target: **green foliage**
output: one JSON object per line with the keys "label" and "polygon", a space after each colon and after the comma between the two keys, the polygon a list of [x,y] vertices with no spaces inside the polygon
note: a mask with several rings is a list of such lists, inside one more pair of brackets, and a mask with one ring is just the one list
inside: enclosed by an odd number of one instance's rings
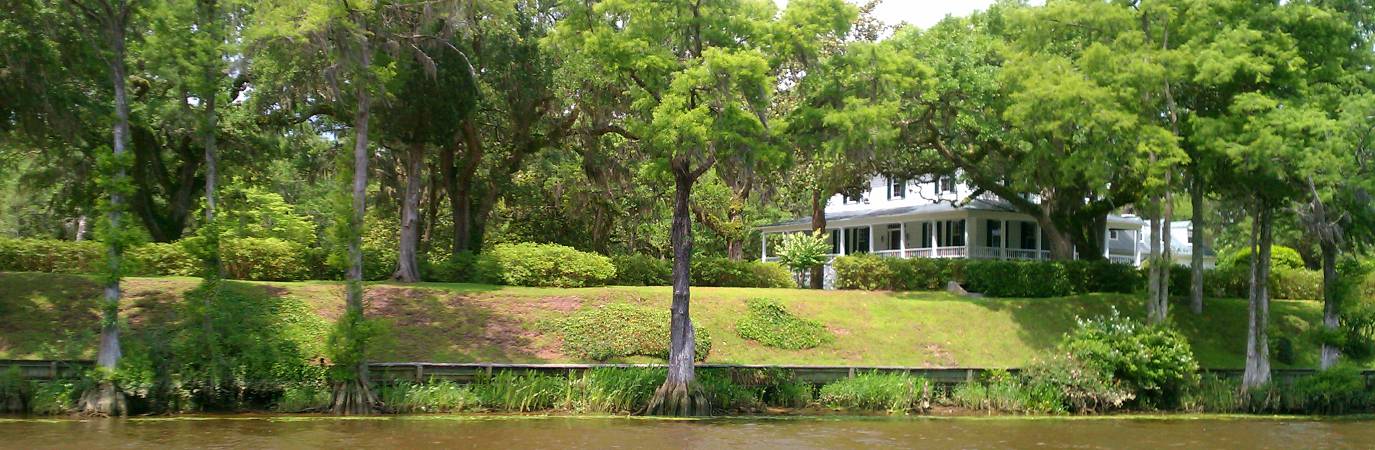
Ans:
{"label": "green foliage", "polygon": [[1093,364],[1080,360],[1069,354],[1060,354],[1045,360],[1040,360],[1028,366],[1024,374],[1026,384],[1029,390],[1038,393],[1038,398],[1049,401],[1037,403],[1049,411],[1061,410],[1078,413],[1091,413],[1112,411],[1120,408],[1135,397],[1132,391],[1119,380],[1114,379],[1111,374]]}
{"label": "green foliage", "polygon": [[[597,361],[604,361],[616,357],[644,356],[666,359],[669,353],[670,315],[667,309],[650,308],[623,303],[612,303],[605,305],[582,309],[558,321],[557,325],[562,334],[564,351],[571,355]],[[710,333],[703,327],[695,326],[695,359],[699,361],[705,360],[711,349]]]}
{"label": "green foliage", "polygon": [[[1274,244],[1271,249],[1271,267],[1277,271],[1281,269],[1306,269],[1303,259],[1297,250],[1289,247]],[[1250,247],[1244,247],[1219,258],[1217,262],[1219,268],[1239,268],[1244,270],[1249,267],[1251,259],[1251,251]]]}
{"label": "green foliage", "polygon": [[890,263],[884,258],[875,255],[865,254],[839,256],[831,263],[836,273],[835,284],[836,289],[855,289],[874,290],[891,289],[895,285],[894,272],[890,267]]}
{"label": "green foliage", "polygon": [[432,381],[428,383],[415,383],[403,381],[380,386],[377,390],[377,397],[389,411],[397,413],[456,413],[474,410],[481,404],[481,400],[471,387],[445,381]]}
{"label": "green foliage", "polygon": [[1326,370],[1321,371],[1314,375],[1300,379],[1295,384],[1294,389],[1303,400],[1304,411],[1312,413],[1331,414],[1341,414],[1354,411],[1367,411],[1371,409],[1375,396],[1367,387],[1365,379],[1357,366],[1349,364],[1339,364]]}
{"label": "green foliage", "polygon": [[799,283],[802,278],[802,273],[825,263],[827,256],[831,250],[830,243],[826,237],[822,235],[822,230],[815,230],[814,234],[798,233],[791,233],[783,235],[777,254],[779,263],[798,275]]}
{"label": "green foliage", "polygon": [[476,269],[478,261],[478,255],[469,251],[465,251],[439,260],[427,259],[422,262],[427,265],[421,271],[426,281],[449,282],[471,282],[479,279]]}
{"label": "green foliage", "polygon": [[904,373],[887,373],[869,372],[836,381],[821,387],[818,397],[820,403],[832,408],[863,410],[886,411],[892,413],[905,413],[911,411],[920,411],[929,408],[931,398],[932,386],[929,380]]}
{"label": "green foliage", "polygon": [[1161,325],[1145,326],[1134,320],[1118,315],[1114,309],[1112,314],[1101,318],[1080,320],[1076,329],[1067,334],[1059,346],[1068,358],[1121,382],[1144,405],[1156,407],[1172,407],[1177,405],[1183,388],[1196,380],[1198,366],[1188,342],[1177,330]]}
{"label": "green foliage", "polygon": [[180,243],[149,243],[130,248],[126,253],[126,260],[129,265],[128,273],[153,276],[197,276],[203,272],[201,261],[197,258]]}
{"label": "green foliage", "polygon": [[368,359],[366,351],[372,342],[386,335],[389,331],[382,321],[365,319],[362,312],[349,308],[341,318],[335,322],[334,327],[328,335],[326,343],[326,352],[332,364],[329,373],[330,380],[338,382],[355,380],[359,376],[360,364]]}
{"label": "green foliage", "polygon": [[1215,413],[1233,413],[1242,411],[1243,403],[1242,390],[1240,380],[1224,378],[1213,374],[1206,374],[1201,376],[1199,382],[1186,389],[1181,400],[1180,406],[1184,411]]}
{"label": "green foliage", "polygon": [[1145,282],[1139,272],[1129,265],[1098,261],[1019,261],[912,258],[908,259],[886,258],[865,254],[839,256],[833,263],[836,273],[836,286],[841,289],[887,290],[943,290],[948,281],[964,282],[966,289],[992,297],[1054,297],[1086,292],[1134,292]]}
{"label": "green foliage", "polygon": [[757,341],[766,346],[793,350],[813,348],[834,341],[834,336],[819,322],[798,317],[790,313],[776,300],[764,298],[754,298],[746,301],[747,311],[744,317],[740,318],[736,324],[736,331],[742,338]]}
{"label": "green foliage", "polygon": [[778,264],[753,261],[733,261],[726,258],[706,257],[697,256],[691,260],[691,283],[695,286],[780,288],[795,287],[795,281],[787,269]]}
{"label": "green foliage", "polygon": [[484,406],[495,410],[509,412],[524,412],[553,409],[557,405],[563,404],[569,396],[569,384],[565,378],[537,373],[520,373],[509,371],[501,371],[489,378],[478,382],[473,388],[473,392]]}
{"label": "green foliage", "polygon": [[248,186],[226,189],[220,197],[221,202],[216,212],[217,218],[225,238],[273,238],[294,243],[300,246],[309,246],[316,242],[317,233],[316,228],[305,215],[297,213],[296,207],[288,203],[281,195],[260,187]]}
{"label": "green foliage", "polygon": [[90,241],[77,242],[46,239],[18,239],[0,238],[0,271],[24,271],[66,273],[94,273],[102,269],[106,255],[104,246],[98,242]]}
{"label": "green foliage", "polygon": [[968,409],[1005,412],[1048,413],[1057,413],[1064,412],[1064,402],[1061,391],[1046,382],[1023,383],[1021,379],[1003,370],[993,370],[983,375],[980,380],[960,384],[950,391],[950,401],[956,406]]}
{"label": "green foliage", "polygon": [[613,285],[632,286],[662,286],[671,284],[672,261],[638,254],[629,255],[615,255],[610,258],[616,269],[616,276],[609,282]]}
{"label": "green foliage", "polygon": [[298,243],[276,238],[238,238],[223,240],[221,246],[221,254],[227,277],[232,279],[276,281],[292,281],[306,279],[312,272],[306,259],[307,249]]}
{"label": "green foliage", "polygon": [[277,412],[294,413],[324,410],[329,407],[331,400],[331,388],[324,383],[314,382],[306,382],[302,383],[290,383],[284,386],[281,395],[273,405],[271,409]]}
{"label": "green foliage", "polygon": [[481,279],[502,284],[524,286],[580,287],[604,285],[616,275],[616,268],[609,258],[597,254],[581,252],[571,247],[555,244],[520,243],[516,244],[499,244],[480,256],[476,266]]}

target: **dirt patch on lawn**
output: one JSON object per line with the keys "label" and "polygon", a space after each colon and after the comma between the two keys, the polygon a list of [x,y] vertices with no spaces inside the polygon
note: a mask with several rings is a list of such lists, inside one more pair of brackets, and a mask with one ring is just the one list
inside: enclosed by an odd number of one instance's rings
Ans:
{"label": "dirt patch on lawn", "polygon": [[927,366],[940,367],[957,367],[957,362],[953,355],[941,345],[933,344],[926,344],[923,349],[927,356],[925,362]]}

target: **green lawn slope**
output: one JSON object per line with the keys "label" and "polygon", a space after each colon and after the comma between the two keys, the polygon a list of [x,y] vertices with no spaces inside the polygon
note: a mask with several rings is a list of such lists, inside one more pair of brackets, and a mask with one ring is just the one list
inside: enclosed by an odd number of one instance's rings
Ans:
{"label": "green lawn slope", "polygon": [[[1114,308],[1127,316],[1143,316],[1143,298],[1134,295],[1100,294],[1041,299],[971,299],[940,292],[879,292],[693,287],[692,315],[698,326],[708,328],[713,342],[709,363],[953,367],[1020,367],[1051,351],[1062,334],[1074,326],[1076,318],[1107,314]],[[619,301],[667,309],[671,298],[669,287],[612,287],[563,289],[429,283],[406,285],[380,283],[368,285],[368,316],[383,319],[388,329],[371,358],[381,361],[486,362],[581,362],[562,353],[560,334],[551,322],[580,309]],[[0,358],[92,358],[98,321],[98,285],[88,276],[29,273],[0,273]],[[1208,299],[1203,316],[1191,315],[1183,304],[1175,304],[1172,314],[1179,329],[1189,338],[1204,368],[1241,368],[1244,356],[1246,302],[1238,299]],[[836,337],[833,343],[809,350],[778,350],[738,337],[734,322],[746,312],[745,300],[756,297],[775,297],[794,314],[822,322]],[[343,285],[332,282],[235,283],[236,288],[255,292],[266,304],[278,299],[306,305],[292,320],[306,330],[324,330],[343,310]],[[173,320],[182,294],[199,282],[193,278],[133,278],[126,280],[122,317],[131,335],[155,323]],[[1308,301],[1273,301],[1271,336],[1287,336],[1293,341],[1297,367],[1312,367],[1318,352],[1309,329],[1320,323],[1320,303]],[[319,348],[322,331],[303,334],[303,348]],[[643,357],[622,362],[652,362]]]}

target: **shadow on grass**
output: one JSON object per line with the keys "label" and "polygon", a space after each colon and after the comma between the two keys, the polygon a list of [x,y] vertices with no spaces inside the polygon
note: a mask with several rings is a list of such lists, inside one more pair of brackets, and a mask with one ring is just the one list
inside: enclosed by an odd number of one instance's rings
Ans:
{"label": "shadow on grass", "polygon": [[6,272],[0,274],[0,353],[10,358],[73,359],[83,357],[83,353],[95,347],[91,339],[100,323],[99,303],[102,290],[94,278],[80,275]]}
{"label": "shadow on grass", "polygon": [[369,316],[383,320],[389,325],[389,331],[377,346],[376,358],[394,361],[469,362],[498,361],[523,362],[546,362],[559,356],[538,349],[535,339],[539,334],[507,308],[500,313],[489,303],[446,290],[436,291],[428,284],[421,289],[389,285],[376,285],[368,287]]}

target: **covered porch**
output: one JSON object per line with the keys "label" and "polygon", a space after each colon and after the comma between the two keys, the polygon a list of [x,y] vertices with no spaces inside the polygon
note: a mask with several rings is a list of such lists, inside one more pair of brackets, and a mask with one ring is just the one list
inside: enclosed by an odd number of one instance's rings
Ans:
{"label": "covered porch", "polygon": [[[1050,260],[1051,256],[1041,227],[1027,215],[1006,211],[946,207],[942,210],[905,211],[896,214],[872,214],[856,217],[840,217],[828,221],[827,234],[831,244],[831,257],[867,253],[885,257],[908,258],[960,258],[1016,260]],[[1114,262],[1139,265],[1141,260],[1139,218],[1110,216],[1103,238],[1104,257]],[[779,224],[761,228],[761,260],[777,261],[776,249],[783,234],[809,231],[810,223]]]}

